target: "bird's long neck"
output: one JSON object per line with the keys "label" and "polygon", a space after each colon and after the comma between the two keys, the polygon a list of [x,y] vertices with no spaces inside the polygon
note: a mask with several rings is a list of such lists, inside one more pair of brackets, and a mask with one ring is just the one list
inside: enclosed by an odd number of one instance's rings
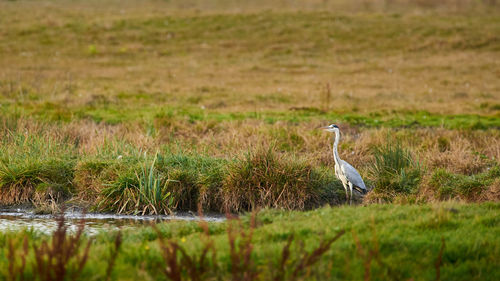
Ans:
{"label": "bird's long neck", "polygon": [[335,131],[335,137],[333,147],[333,151],[334,159],[336,163],[339,163],[341,159],[340,159],[337,148],[339,141],[340,138],[339,133],[338,131]]}

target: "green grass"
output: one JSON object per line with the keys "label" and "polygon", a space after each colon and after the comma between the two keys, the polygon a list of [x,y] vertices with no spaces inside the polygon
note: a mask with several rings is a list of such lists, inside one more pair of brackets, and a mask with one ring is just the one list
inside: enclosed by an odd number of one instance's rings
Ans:
{"label": "green grass", "polygon": [[[362,207],[326,207],[306,212],[291,212],[272,210],[261,211],[257,216],[256,226],[250,239],[252,246],[250,258],[259,274],[259,280],[268,280],[276,273],[283,249],[290,235],[295,236],[290,248],[291,261],[300,260],[302,251],[310,252],[319,245],[318,239],[334,237],[341,229],[346,231],[314,265],[299,275],[305,280],[359,280],[364,278],[366,257],[359,250],[365,253],[370,249],[379,257],[369,262],[371,280],[430,280],[436,277],[436,264],[442,244],[441,239],[445,241],[440,268],[441,280],[497,280],[500,276],[498,271],[500,250],[499,243],[500,226],[497,217],[499,203],[469,204],[441,203],[432,205],[373,205]],[[160,253],[157,233],[148,226],[124,231],[123,240],[112,275],[112,280],[133,280],[139,278],[151,278],[157,280],[165,280],[161,269],[164,262]],[[161,235],[176,242],[190,256],[200,255],[205,240],[203,230],[196,222],[170,222],[158,226]],[[227,231],[231,222],[209,223],[208,228],[215,250],[215,261],[209,268],[205,278],[226,279],[231,277],[231,262]],[[115,234],[102,232],[93,239],[89,259],[82,272],[81,279],[104,277]],[[7,241],[22,233],[1,233],[0,238],[0,263],[5,277],[7,266]],[[37,243],[46,236],[27,231],[30,244]],[[243,228],[247,233],[250,223],[250,215],[242,216]],[[28,255],[26,273],[32,272],[33,257]],[[293,264],[287,264],[286,269],[291,270]],[[233,229],[239,229],[237,225],[232,224]],[[354,243],[359,238],[359,244]]]}
{"label": "green grass", "polygon": [[[157,170],[156,165],[158,154],[156,154],[153,159],[148,159],[145,155],[144,162],[139,170],[134,170],[135,178],[130,176],[130,174],[120,175],[116,181],[108,184],[106,188],[101,192],[102,199],[96,204],[98,209],[105,211],[113,211],[119,213],[150,214],[171,214],[174,201],[174,195],[168,190],[167,183],[172,180],[166,177]],[[97,170],[91,169],[96,166],[87,165],[86,168],[91,168],[86,170],[79,170],[83,173],[88,172],[90,177],[96,174],[100,174],[103,170],[99,167]]]}
{"label": "green grass", "polygon": [[500,171],[499,167],[494,167],[483,173],[472,175],[464,175],[451,173],[442,169],[436,170],[432,176],[431,183],[437,189],[440,199],[448,199],[453,197],[472,198],[477,196],[488,186],[492,184],[494,180],[500,178]]}
{"label": "green grass", "polygon": [[127,123],[140,123],[146,126],[152,124],[168,115],[171,122],[186,122],[191,124],[199,122],[218,122],[229,121],[236,122],[242,120],[261,120],[271,124],[281,121],[296,123],[320,120],[333,120],[347,124],[371,128],[387,127],[392,128],[401,128],[442,127],[449,129],[466,129],[479,130],[500,128],[500,119],[498,113],[493,115],[463,114],[437,114],[424,111],[410,111],[406,110],[396,111],[377,111],[366,114],[340,111],[332,111],[324,112],[316,108],[307,108],[296,110],[275,111],[241,112],[228,113],[202,109],[198,107],[171,107],[157,106],[133,107],[126,111],[122,108],[131,106],[124,104],[101,107],[65,109],[59,107],[47,106],[30,109],[29,107],[9,106],[3,109],[5,117],[15,112],[19,116],[30,116],[45,121],[66,123],[81,120],[90,120],[97,123],[104,123],[112,125]]}
{"label": "green grass", "polygon": [[11,134],[7,131],[7,135],[3,140],[0,150],[1,155],[0,160],[0,204],[8,205],[24,203],[30,201],[36,206],[47,200],[62,201],[71,197],[73,190],[72,183],[74,168],[76,161],[76,154],[71,146],[66,143],[59,143],[35,134],[31,135],[15,134]]}
{"label": "green grass", "polygon": [[374,178],[373,185],[373,191],[389,199],[394,197],[398,194],[406,194],[415,193],[419,182],[421,179],[421,170],[420,165],[413,155],[398,142],[394,143],[388,143],[382,147],[374,147],[374,161],[371,168],[371,172]]}

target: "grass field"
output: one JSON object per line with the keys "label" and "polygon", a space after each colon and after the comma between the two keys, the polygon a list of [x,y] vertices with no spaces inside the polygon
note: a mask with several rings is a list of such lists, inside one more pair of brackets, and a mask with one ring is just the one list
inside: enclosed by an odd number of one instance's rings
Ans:
{"label": "grass field", "polygon": [[[252,280],[253,276],[238,276],[245,270],[263,280],[368,280],[432,280],[495,280],[499,278],[498,203],[500,196],[500,5],[495,1],[450,0],[442,1],[412,0],[371,1],[323,0],[241,1],[237,0],[143,1],[0,1],[0,206],[25,206],[43,213],[58,213],[62,202],[95,211],[134,214],[167,214],[178,211],[198,211],[242,213],[262,208],[255,230],[249,227],[250,214],[242,216],[245,232],[253,231],[252,240],[235,230],[237,245],[231,258],[230,222],[209,225],[217,257],[207,257],[208,269],[203,278],[214,279]],[[163,263],[156,232],[149,227],[123,232],[123,244],[110,277],[117,280],[165,278],[158,264]],[[342,132],[339,155],[358,169],[372,192],[355,202],[362,206],[341,206],[345,201],[343,186],[334,177],[330,135],[315,128],[335,122]],[[190,255],[201,254],[206,241],[198,224],[178,222],[159,226],[160,231],[177,242],[164,240],[167,253],[179,245]],[[89,244],[90,254],[80,279],[105,279],[114,234],[100,234]],[[21,240],[12,241],[13,232],[0,235],[2,278],[9,281],[16,267],[8,267],[9,254],[24,252]],[[35,275],[36,248],[46,236],[29,231],[26,278]],[[295,233],[288,262],[278,264],[291,233]],[[184,263],[183,280],[197,280]],[[344,228],[346,232],[337,241],[326,242]],[[88,237],[83,235],[79,253],[83,255]],[[77,257],[69,267],[76,272]],[[177,251],[179,262],[188,258]],[[446,244],[441,255],[441,236]],[[277,271],[268,271],[270,262]]]}

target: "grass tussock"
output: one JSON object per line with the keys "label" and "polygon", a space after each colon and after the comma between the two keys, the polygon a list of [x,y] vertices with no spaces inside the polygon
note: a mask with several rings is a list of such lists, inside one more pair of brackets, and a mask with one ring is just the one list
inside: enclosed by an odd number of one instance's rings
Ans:
{"label": "grass tussock", "polygon": [[195,211],[200,204],[205,210],[219,210],[221,203],[221,198],[219,193],[225,177],[227,168],[227,160],[220,158],[186,152],[181,152],[177,153],[166,153],[159,156],[158,165],[158,169],[168,176],[170,180],[168,183],[168,190],[175,195],[176,201],[174,205],[177,210],[188,210]]}
{"label": "grass tussock", "polygon": [[81,161],[76,165],[75,170],[73,183],[75,187],[76,201],[83,202],[89,202],[95,199],[96,195],[101,194],[104,183],[106,182],[110,182],[117,179],[118,175],[116,174],[119,172],[117,168],[116,161],[89,159],[84,161]]}
{"label": "grass tussock", "polygon": [[172,193],[167,190],[167,183],[171,180],[162,177],[157,171],[155,165],[158,155],[157,153],[149,166],[145,164],[141,169],[140,173],[136,173],[138,184],[139,204],[144,205],[142,213],[158,214],[163,211],[165,213],[170,213],[174,199]]}
{"label": "grass tussock", "polygon": [[414,193],[418,187],[419,182],[421,178],[421,170],[420,165],[414,158],[411,152],[407,149],[403,148],[399,142],[393,143],[388,142],[385,146],[379,147],[375,147],[373,153],[374,157],[374,161],[371,167],[370,173],[373,179],[373,192],[385,200],[389,200],[395,197],[399,194],[407,194]]}
{"label": "grass tussock", "polygon": [[328,185],[327,179],[309,164],[303,161],[298,161],[275,153],[272,148],[261,148],[247,154],[244,159],[235,162],[231,164],[228,170],[228,175],[224,182],[223,192],[224,202],[223,206],[229,211],[233,211],[253,210],[258,208],[267,207],[287,209],[305,209],[313,207],[321,203],[321,190],[324,185]]}
{"label": "grass tussock", "polygon": [[67,198],[70,194],[70,181],[72,177],[72,165],[67,163],[54,161],[43,161],[27,166],[8,165],[4,163],[0,163],[0,203],[6,205],[20,204],[30,202],[36,205],[47,200],[58,202],[62,199]]}
{"label": "grass tussock", "polygon": [[174,200],[172,193],[167,190],[167,184],[170,179],[166,178],[163,174],[159,173],[156,167],[157,159],[157,154],[150,160],[144,155],[144,162],[135,170],[130,169],[125,173],[120,175],[115,182],[109,184],[101,191],[102,196],[97,208],[104,210],[113,211],[119,213],[150,214],[170,214]]}
{"label": "grass tussock", "polygon": [[85,191],[85,185],[90,184],[97,189],[90,198],[98,197],[99,209],[124,213],[169,213],[173,210],[196,210],[200,203],[205,210],[219,210],[220,206],[219,191],[222,183],[225,160],[186,153],[172,153],[168,151],[164,153],[158,153],[152,158],[146,155],[138,157],[126,157],[122,159],[106,161],[91,161],[81,166],[77,173],[80,184]]}
{"label": "grass tussock", "polygon": [[47,201],[57,203],[65,199],[69,198],[72,192],[72,181],[74,174],[74,155],[70,146],[62,142],[53,141],[47,136],[18,134],[10,133],[2,140],[0,160],[0,204],[7,205],[29,203],[36,205],[34,206],[42,205]]}
{"label": "grass tussock", "polygon": [[[327,176],[321,171],[303,161],[285,159],[270,148],[258,150],[232,162],[221,159],[185,154],[157,154],[152,160],[146,157],[133,168],[128,168],[118,172],[116,178],[109,184],[105,184],[101,178],[99,183],[107,187],[100,189],[99,209],[123,213],[163,213],[172,210],[195,210],[200,204],[205,210],[223,212],[240,212],[265,207],[271,207],[289,209],[306,209],[336,199],[335,186],[331,183],[332,178]],[[100,176],[92,176],[93,172],[103,175],[102,170],[86,163],[85,177],[92,179]],[[121,164],[113,169],[124,169]]]}

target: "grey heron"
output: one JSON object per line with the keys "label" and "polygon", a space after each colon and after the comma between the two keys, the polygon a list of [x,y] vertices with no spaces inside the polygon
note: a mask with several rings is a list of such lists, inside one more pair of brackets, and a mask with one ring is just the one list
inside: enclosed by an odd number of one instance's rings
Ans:
{"label": "grey heron", "polygon": [[[352,204],[352,196],[353,188],[357,190],[363,194],[366,194],[367,190],[363,180],[359,173],[355,168],[345,161],[340,158],[337,149],[340,138],[340,132],[338,126],[334,124],[324,127],[320,128],[329,132],[335,133],[335,137],[333,147],[333,153],[335,164],[335,175],[342,183],[346,192],[346,203],[349,198],[349,203]],[[348,191],[350,191],[350,196],[348,196]]]}

